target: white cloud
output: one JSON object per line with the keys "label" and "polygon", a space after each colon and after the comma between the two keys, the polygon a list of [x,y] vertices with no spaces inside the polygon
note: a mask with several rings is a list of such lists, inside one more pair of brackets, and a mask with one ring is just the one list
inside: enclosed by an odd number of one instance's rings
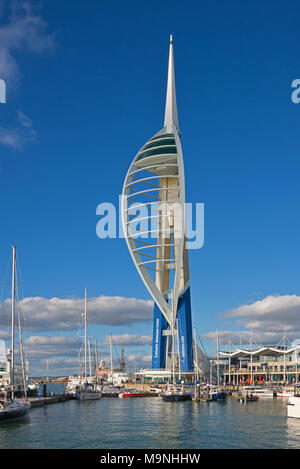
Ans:
{"label": "white cloud", "polygon": [[8,85],[15,85],[20,78],[20,73],[18,65],[14,55],[15,51],[41,52],[52,49],[55,44],[55,35],[47,33],[47,24],[39,14],[39,8],[29,1],[23,0],[15,0],[4,3],[0,7],[3,16],[3,11],[4,5],[10,8],[10,13],[7,22],[0,26],[0,74],[1,78],[5,79]]}
{"label": "white cloud", "polygon": [[300,330],[300,297],[293,295],[286,295],[278,296],[270,295],[265,298],[251,304],[239,306],[240,307],[225,312],[222,316],[225,318],[230,319],[237,318],[244,323],[247,329],[276,332],[286,327],[287,331],[296,332]]}
{"label": "white cloud", "polygon": [[32,126],[31,118],[27,117],[20,109],[17,114],[19,123],[19,125],[12,127],[0,127],[0,144],[14,148],[21,151],[25,143],[35,140],[36,136],[36,133]]}
{"label": "white cloud", "polygon": [[78,355],[80,349],[82,344],[82,339],[77,336],[54,336],[50,337],[42,336],[30,336],[24,343],[25,349],[29,359],[36,358],[40,359],[49,357],[50,356],[63,357],[70,356],[74,356]]}
{"label": "white cloud", "polygon": [[152,357],[151,355],[133,354],[132,354],[127,357],[126,358],[126,364],[127,370],[132,371],[134,370],[134,363],[135,365],[135,370],[138,371],[142,368],[151,368]]}
{"label": "white cloud", "polygon": [[[249,331],[241,330],[237,331],[229,330],[219,330],[219,340],[222,350],[228,350],[229,342],[231,342],[231,350],[233,346],[238,348],[242,343],[242,347],[250,347],[250,339],[252,336],[254,347],[255,343],[259,345],[277,345],[280,341],[284,334],[283,330],[277,332],[257,331]],[[201,335],[202,338],[211,342],[217,343],[217,333],[214,331]]]}
{"label": "white cloud", "polygon": [[[55,35],[47,33],[47,24],[40,15],[38,6],[27,0],[15,0],[11,1],[0,1],[0,18],[4,18],[5,7],[9,14],[6,23],[0,25],[0,78],[5,80],[7,93],[16,88],[21,78],[21,73],[16,58],[15,52],[29,52],[40,53],[53,49],[55,42]],[[29,118],[22,111],[18,111],[17,116],[20,125],[0,126],[0,145],[8,146],[18,150],[22,150],[24,144],[36,138],[36,133]]]}
{"label": "white cloud", "polygon": [[[271,345],[275,345],[280,341],[284,334],[284,328],[290,341],[300,337],[300,297],[296,295],[269,295],[263,299],[250,304],[240,306],[230,310],[220,315],[221,319],[232,321],[234,325],[242,326],[246,329],[238,331],[234,330],[220,331],[220,343],[225,344],[231,339],[233,343],[239,344],[241,337],[243,345],[248,343],[251,335],[253,335],[254,339],[261,344]],[[216,332],[211,332],[202,336],[205,339],[216,342]]]}
{"label": "white cloud", "polygon": [[[64,299],[58,298],[28,297],[20,301],[20,307],[25,320],[25,325],[28,330],[35,331],[58,330],[66,330],[73,331],[79,328],[84,308],[84,301],[80,298],[70,298]],[[100,296],[88,299],[88,323],[96,325],[109,325],[113,326],[133,324],[137,322],[148,321],[152,319],[153,313],[153,303],[149,300],[141,300],[134,298]],[[7,298],[0,306],[0,325],[7,327],[7,323],[10,313],[11,300]]]}
{"label": "white cloud", "polygon": [[[83,360],[83,341],[82,337],[77,336],[54,336],[50,337],[46,336],[32,336],[24,341],[24,345],[25,355],[29,362],[29,369],[30,375],[39,375],[43,376],[46,374],[47,364],[48,362],[48,372],[49,376],[53,376],[75,374],[79,374],[79,355],[81,350],[81,360]],[[98,356],[102,358],[109,355],[109,351],[103,351],[102,349]]]}
{"label": "white cloud", "polygon": [[[129,346],[140,345],[151,345],[152,343],[152,337],[150,336],[142,336],[130,334],[124,334],[122,335],[112,335],[113,343],[116,345],[125,345]],[[107,346],[110,342],[110,336],[107,336],[103,339],[102,344]]]}
{"label": "white cloud", "polygon": [[[36,361],[30,361],[29,372],[30,376],[46,376],[48,373],[48,376],[67,376],[71,375],[78,374],[79,370],[79,364],[78,359],[47,359],[49,360],[44,359],[39,361],[35,360]],[[48,366],[46,365],[48,361]]]}
{"label": "white cloud", "polygon": [[17,64],[10,52],[6,49],[0,47],[0,77],[6,81],[6,83],[8,83],[12,84],[16,86],[16,83],[19,81],[20,77],[20,72]]}

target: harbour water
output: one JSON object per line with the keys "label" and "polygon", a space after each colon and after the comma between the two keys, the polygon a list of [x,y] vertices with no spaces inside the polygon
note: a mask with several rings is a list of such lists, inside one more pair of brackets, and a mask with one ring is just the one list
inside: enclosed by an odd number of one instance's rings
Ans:
{"label": "harbour water", "polygon": [[32,409],[30,416],[25,422],[11,422],[0,425],[0,448],[29,448],[112,449],[128,449],[132,448],[151,449],[180,449],[215,448],[229,449],[245,448],[254,449],[264,448],[277,449],[300,448],[300,420],[286,418],[286,399],[261,399],[257,402],[241,404],[234,398],[228,398],[227,402],[195,403],[191,401],[172,403],[165,402],[156,397],[133,399],[103,398],[98,401],[68,401]]}

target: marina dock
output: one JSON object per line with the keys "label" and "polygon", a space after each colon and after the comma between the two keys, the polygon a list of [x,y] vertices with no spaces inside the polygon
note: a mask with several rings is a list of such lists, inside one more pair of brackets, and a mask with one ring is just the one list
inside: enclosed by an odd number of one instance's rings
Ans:
{"label": "marina dock", "polygon": [[[57,403],[75,399],[74,396],[67,394],[59,394],[51,396],[43,397],[37,398],[39,397],[31,397],[27,399],[31,404],[31,408],[40,407],[44,405],[45,405]],[[20,399],[21,402],[24,399]]]}

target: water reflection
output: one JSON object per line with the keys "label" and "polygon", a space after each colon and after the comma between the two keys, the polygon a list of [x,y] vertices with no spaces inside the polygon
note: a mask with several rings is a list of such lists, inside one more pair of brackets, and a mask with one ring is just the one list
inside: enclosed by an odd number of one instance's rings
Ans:
{"label": "water reflection", "polygon": [[300,421],[286,417],[286,402],[278,399],[261,399],[257,402],[241,404],[234,398],[228,399],[226,403],[165,402],[158,398],[152,397],[143,399],[128,399],[106,398],[99,401],[71,401],[32,409],[28,423],[0,424],[0,448],[7,448],[177,448],[300,448]]}
{"label": "water reflection", "polygon": [[286,439],[286,440],[288,447],[293,448],[297,448],[297,450],[300,446],[300,419],[291,418],[287,418]]}

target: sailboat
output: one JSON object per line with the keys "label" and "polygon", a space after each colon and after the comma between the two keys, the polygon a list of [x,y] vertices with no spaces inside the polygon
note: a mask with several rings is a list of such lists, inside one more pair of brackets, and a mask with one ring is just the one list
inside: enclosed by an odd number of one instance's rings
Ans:
{"label": "sailboat", "polygon": [[[93,384],[88,382],[87,375],[87,289],[85,289],[85,297],[84,320],[84,327],[85,333],[84,340],[85,362],[85,366],[84,381],[82,382],[76,387],[76,391],[75,395],[76,399],[81,400],[93,400],[101,398],[101,391],[97,390]],[[91,376],[91,370],[90,374]],[[90,368],[91,369],[91,365]]]}
{"label": "sailboat", "polygon": [[173,384],[168,383],[166,390],[161,395],[162,399],[165,401],[173,402],[190,400],[191,398],[190,393],[186,392],[184,388],[183,384],[178,386],[175,383],[175,337],[177,334],[178,358],[178,370],[179,378],[181,378],[180,361],[180,355],[179,336],[178,338],[179,333],[178,320],[176,320],[177,328],[176,331],[173,324],[172,331],[172,366]]}
{"label": "sailboat", "polygon": [[[15,399],[15,385],[14,380],[15,358],[15,315],[16,293],[16,278],[17,274],[16,267],[16,247],[12,245],[12,287],[11,310],[11,375],[9,388],[3,388],[0,394],[0,422],[11,419],[15,419],[25,417],[28,413],[31,407],[30,401],[19,401]],[[24,368],[23,349],[21,335],[21,328],[20,313],[18,308],[18,310],[20,349],[22,364],[22,371],[23,375],[25,399],[27,398],[26,384]]]}

